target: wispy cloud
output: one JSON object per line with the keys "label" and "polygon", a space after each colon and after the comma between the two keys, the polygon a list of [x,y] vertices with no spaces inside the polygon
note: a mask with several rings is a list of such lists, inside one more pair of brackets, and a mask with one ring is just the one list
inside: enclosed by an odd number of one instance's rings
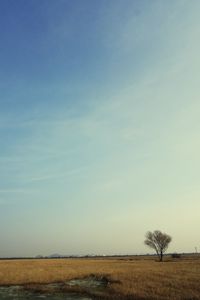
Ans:
{"label": "wispy cloud", "polygon": [[0,189],[0,194],[33,194],[31,193],[35,192],[35,190],[23,189]]}
{"label": "wispy cloud", "polygon": [[39,177],[26,178],[25,181],[27,182],[42,181],[53,180],[63,178],[65,178],[69,176],[76,175],[76,177],[79,173],[87,170],[86,166],[85,168],[79,168],[62,173],[55,174],[53,173],[48,175],[44,175]]}

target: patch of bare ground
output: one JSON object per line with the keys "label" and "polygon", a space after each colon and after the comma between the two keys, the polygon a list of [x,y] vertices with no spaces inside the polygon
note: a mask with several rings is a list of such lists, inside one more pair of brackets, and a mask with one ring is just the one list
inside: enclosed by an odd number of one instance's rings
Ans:
{"label": "patch of bare ground", "polygon": [[[28,289],[35,289],[35,292],[48,291],[50,283],[60,283],[59,289],[63,291],[78,292],[89,295],[94,299],[100,299],[105,300],[109,299],[124,300],[134,299],[141,300],[196,300],[200,299],[200,257],[194,256],[186,257],[176,260],[172,260],[168,258],[166,262],[160,263],[156,262],[154,257],[135,257],[91,259],[61,259],[15,260],[4,260],[0,261],[0,285],[23,285]],[[105,289],[91,289],[87,287],[75,285],[67,286],[65,283],[69,280],[77,278],[86,278],[92,274],[98,278],[105,278],[108,282]]]}

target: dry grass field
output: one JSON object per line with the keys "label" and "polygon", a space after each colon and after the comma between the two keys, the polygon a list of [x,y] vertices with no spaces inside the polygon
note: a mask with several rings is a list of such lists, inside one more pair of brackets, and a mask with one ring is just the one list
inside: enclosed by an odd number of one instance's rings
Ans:
{"label": "dry grass field", "polygon": [[200,257],[191,256],[189,257],[183,257],[178,260],[167,259],[162,263],[156,262],[154,257],[147,258],[133,257],[122,258],[82,259],[55,259],[21,260],[0,260],[0,285],[34,284],[61,282],[74,278],[78,278],[88,276],[92,274],[99,276],[106,276],[112,283],[108,286],[106,294],[111,296],[109,297],[116,300],[119,296],[120,299],[146,299],[185,300],[200,299]]}

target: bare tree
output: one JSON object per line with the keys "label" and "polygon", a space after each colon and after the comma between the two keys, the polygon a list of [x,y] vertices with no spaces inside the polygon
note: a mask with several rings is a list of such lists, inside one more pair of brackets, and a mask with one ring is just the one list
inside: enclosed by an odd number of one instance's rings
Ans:
{"label": "bare tree", "polygon": [[146,238],[144,242],[146,245],[155,250],[157,255],[158,255],[159,261],[162,261],[163,259],[163,255],[167,249],[172,239],[172,237],[165,233],[160,232],[162,231],[155,230],[154,232],[150,232],[150,231],[146,233]]}

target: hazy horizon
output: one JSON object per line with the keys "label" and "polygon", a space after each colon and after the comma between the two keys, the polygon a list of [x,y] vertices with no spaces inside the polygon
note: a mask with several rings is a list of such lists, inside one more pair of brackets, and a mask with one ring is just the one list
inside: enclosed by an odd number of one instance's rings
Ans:
{"label": "hazy horizon", "polygon": [[196,246],[200,252],[199,226],[200,196],[200,137],[200,98],[200,37],[200,1],[170,0],[139,1],[127,0],[78,0],[74,1],[62,0],[17,0],[2,0],[0,4],[0,33],[1,37],[0,58],[0,135],[1,139],[0,156],[0,257],[47,255],[54,253],[69,254],[134,254],[153,253],[144,244],[145,232],[160,229],[173,237],[168,252],[194,252]]}

